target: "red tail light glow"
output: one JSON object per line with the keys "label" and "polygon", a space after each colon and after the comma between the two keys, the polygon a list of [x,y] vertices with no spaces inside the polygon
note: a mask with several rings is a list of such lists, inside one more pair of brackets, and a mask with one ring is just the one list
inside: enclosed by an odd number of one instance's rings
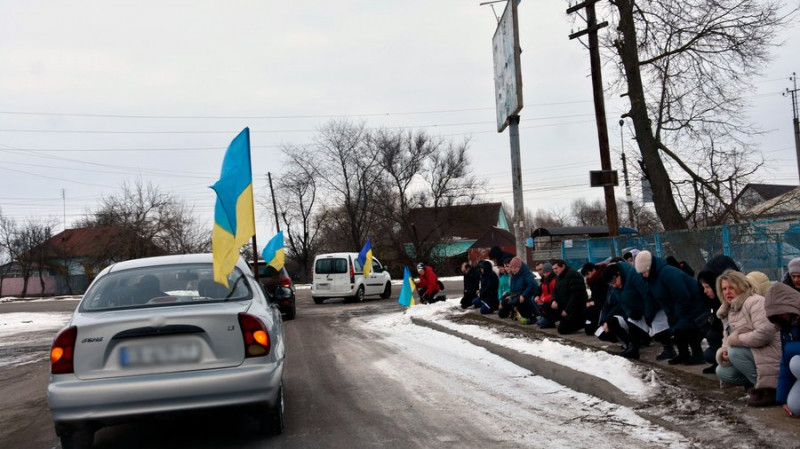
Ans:
{"label": "red tail light glow", "polygon": [[349,268],[350,279],[350,283],[353,284],[355,283],[355,275],[354,268],[352,263],[350,263]]}
{"label": "red tail light glow", "polygon": [[286,277],[282,277],[281,280],[281,287],[287,288],[291,287],[291,282],[290,278]]}
{"label": "red tail light glow", "polygon": [[77,327],[73,326],[61,330],[54,340],[52,345],[50,354],[51,364],[51,374],[66,374],[74,372],[74,351],[77,335]]}
{"label": "red tail light glow", "polygon": [[243,338],[246,358],[265,356],[269,354],[271,348],[269,335],[263,322],[258,318],[252,315],[244,313],[239,313],[238,318]]}

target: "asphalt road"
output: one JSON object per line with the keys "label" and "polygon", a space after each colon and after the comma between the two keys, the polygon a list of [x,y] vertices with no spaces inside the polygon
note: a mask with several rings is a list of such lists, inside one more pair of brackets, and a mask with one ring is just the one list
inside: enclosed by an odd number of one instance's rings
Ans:
{"label": "asphalt road", "polygon": [[[282,435],[270,437],[257,436],[254,423],[245,414],[232,410],[217,410],[170,416],[101,429],[96,435],[94,448],[258,448],[262,447],[305,448],[375,447],[392,448],[458,446],[457,441],[469,441],[474,448],[483,445],[484,432],[462,425],[465,417],[459,413],[443,415],[442,406],[411,395],[394,380],[371,375],[368,364],[386,356],[393,350],[376,342],[374,337],[348,324],[353,317],[399,310],[396,287],[392,299],[368,298],[364,303],[348,304],[339,299],[328,300],[320,305],[313,304],[308,289],[298,289],[297,319],[285,322],[287,357],[284,376],[286,401],[286,429]],[[45,400],[49,368],[47,362],[48,344],[41,343],[41,335],[31,335],[30,340],[39,343],[21,348],[0,347],[4,351],[21,350],[41,352],[41,361],[15,366],[0,367],[0,385],[4,406],[0,413],[0,448],[51,448],[59,447]],[[45,302],[18,302],[0,305],[0,313],[70,311],[77,305],[77,301],[49,301]],[[446,292],[453,296],[460,293],[460,282],[448,282]],[[459,397],[445,399],[450,403],[459,403]],[[453,429],[459,429],[458,435],[449,434]]]}

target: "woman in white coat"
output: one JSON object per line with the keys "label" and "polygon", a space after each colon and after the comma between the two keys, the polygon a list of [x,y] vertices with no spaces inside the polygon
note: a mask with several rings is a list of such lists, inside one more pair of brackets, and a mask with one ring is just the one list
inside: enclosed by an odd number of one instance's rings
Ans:
{"label": "woman in white coat", "polygon": [[717,279],[716,286],[721,305],[717,313],[723,324],[723,343],[717,354],[718,367],[715,372],[722,382],[735,385],[753,385],[748,391],[747,405],[757,407],[776,405],[775,397],[781,350],[779,333],[767,318],[764,306],[764,297],[756,293],[744,274],[733,270],[726,270]]}

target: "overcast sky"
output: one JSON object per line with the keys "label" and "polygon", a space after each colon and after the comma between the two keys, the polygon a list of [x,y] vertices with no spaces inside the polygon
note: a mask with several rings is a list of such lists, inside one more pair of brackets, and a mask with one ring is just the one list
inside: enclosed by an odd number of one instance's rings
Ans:
{"label": "overcast sky", "polygon": [[[277,175],[282,171],[281,144],[311,144],[315,131],[328,121],[344,117],[371,127],[406,127],[456,141],[470,138],[470,154],[475,173],[489,182],[485,200],[512,202],[508,132],[496,133],[491,39],[497,23],[492,9],[476,0],[202,1],[110,1],[0,0],[0,207],[4,215],[22,221],[28,218],[52,219],[58,222],[57,232],[95,208],[100,198],[117,193],[123,182],[140,179],[181,197],[212,225],[214,196],[209,186],[218,178],[225,147],[245,125],[251,128],[255,194],[267,193],[267,171]],[[525,207],[530,210],[567,208],[574,198],[602,198],[602,190],[588,187],[588,171],[600,168],[592,101],[588,53],[579,42],[568,40],[572,25],[565,13],[567,1],[525,0],[519,5],[524,102],[520,132]],[[753,105],[749,117],[768,132],[758,142],[769,163],[758,177],[764,182],[794,184],[798,182],[789,99],[782,96],[793,70],[799,72],[800,26],[783,33],[786,43],[747,96]],[[618,99],[608,98],[607,109],[614,168],[621,169],[619,116],[625,109]],[[257,205],[257,229],[261,241],[273,234],[272,212]],[[627,128],[624,145],[633,150]],[[625,197],[621,186],[616,197]]]}

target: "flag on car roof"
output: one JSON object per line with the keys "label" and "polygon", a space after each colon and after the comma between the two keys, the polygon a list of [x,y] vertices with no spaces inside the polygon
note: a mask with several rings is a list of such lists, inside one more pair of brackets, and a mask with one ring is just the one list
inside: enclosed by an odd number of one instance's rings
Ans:
{"label": "flag on car roof", "polygon": [[410,307],[415,305],[414,294],[416,290],[416,286],[410,274],[410,269],[406,266],[404,269],[404,276],[398,302],[402,305],[406,307]]}
{"label": "flag on car roof", "polygon": [[228,287],[227,277],[232,271],[239,257],[239,250],[255,233],[255,228],[249,129],[246,127],[236,136],[226,150],[219,180],[211,187],[217,195],[215,207],[215,220],[212,237],[213,268],[215,281]]}
{"label": "flag on car roof", "polygon": [[274,267],[279,272],[285,263],[284,244],[283,231],[279,231],[268,243],[263,250],[261,254],[267,265]]}
{"label": "flag on car roof", "polygon": [[363,268],[363,274],[365,278],[371,273],[372,265],[372,257],[371,242],[368,237],[364,246],[358,255],[357,259],[361,264]]}

